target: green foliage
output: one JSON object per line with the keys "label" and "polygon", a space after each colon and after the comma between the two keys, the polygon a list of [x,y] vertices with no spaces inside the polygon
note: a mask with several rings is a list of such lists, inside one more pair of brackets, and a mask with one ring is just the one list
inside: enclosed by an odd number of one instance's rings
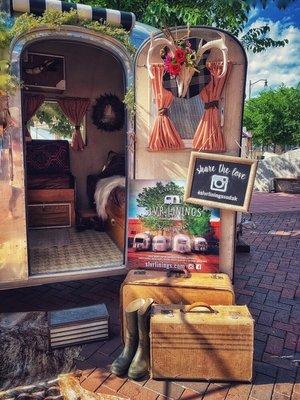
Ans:
{"label": "green foliage", "polygon": [[14,75],[10,74],[9,67],[9,63],[5,60],[0,60],[0,95],[9,94],[15,91],[16,87],[20,84],[18,80]]}
{"label": "green foliage", "polygon": [[14,91],[17,85],[18,85],[18,81],[15,77],[10,74],[9,54],[8,47],[10,43],[11,39],[10,28],[10,22],[6,14],[0,11],[0,94],[8,94]]}
{"label": "green foliage", "polygon": [[[291,3],[295,1],[296,0],[272,0],[273,3],[280,9],[285,9]],[[265,8],[271,1],[269,0],[246,0],[249,5],[255,7],[260,4]]]}
{"label": "green foliage", "polygon": [[270,29],[271,28],[267,25],[257,28],[251,28],[242,38],[243,45],[249,50],[251,50],[255,53],[261,52],[270,47],[282,47],[289,42],[287,39],[281,40],[276,41],[266,36]]}
{"label": "green foliage", "polygon": [[68,120],[62,112],[59,106],[56,102],[44,102],[38,110],[33,118],[31,119],[30,124],[32,126],[37,122],[41,124],[45,123],[49,128],[51,134],[61,137],[70,139],[74,130],[74,125],[70,124]]}
{"label": "green foliage", "polygon": [[135,95],[133,86],[131,86],[127,91],[124,97],[123,103],[125,104],[127,109],[132,117],[135,115],[136,108],[135,99]]}
{"label": "green foliage", "polygon": [[79,26],[112,37],[122,43],[133,56],[135,50],[130,41],[128,32],[122,28],[112,26],[96,21],[87,21],[78,17],[78,14],[76,10],[72,10],[69,12],[61,12],[58,10],[50,10],[45,11],[43,15],[38,17],[31,14],[23,14],[16,18],[13,24],[11,25],[6,13],[0,13],[0,92],[11,93],[19,83],[15,77],[10,73],[8,60],[9,58],[8,48],[13,39],[23,34],[42,27],[47,27],[53,29],[60,29],[63,25]]}
{"label": "green foliage", "polygon": [[[148,214],[147,216],[139,216],[144,226],[154,231],[161,230],[163,235],[163,230],[171,227],[173,223],[172,219],[164,217],[164,215],[173,205],[166,205],[164,202],[165,196],[170,195],[178,195],[181,199],[183,196],[183,188],[173,182],[169,182],[165,185],[161,182],[157,182],[155,187],[147,187],[143,188],[142,192],[138,194],[137,201],[137,206],[145,208]],[[152,212],[155,210],[159,211],[156,213]]]}
{"label": "green foliage", "polygon": [[81,20],[80,22],[80,26],[84,27],[102,34],[110,36],[119,41],[125,46],[132,56],[133,54],[134,56],[135,50],[134,46],[130,43],[129,33],[124,29],[119,27],[112,26],[107,24],[103,24],[97,21],[91,21]]}
{"label": "green foliage", "polygon": [[164,230],[171,227],[172,225],[172,221],[173,220],[160,218],[156,216],[146,216],[142,217],[139,217],[145,227],[152,231],[161,231],[162,235],[164,231]]}
{"label": "green foliage", "polygon": [[180,205],[176,204],[165,204],[165,197],[169,195],[179,196],[182,202],[184,191],[182,187],[173,182],[168,182],[166,185],[161,182],[157,182],[155,187],[148,187],[144,188],[137,198],[137,205],[146,209],[147,215],[139,217],[145,227],[155,231],[161,230],[163,235],[163,229],[172,227],[174,223],[173,217],[174,219],[183,219],[182,230],[186,230],[192,235],[202,236],[208,233],[210,229],[210,211],[203,211],[203,207],[182,203]]}
{"label": "green foliage", "polygon": [[7,14],[3,12],[0,12],[0,48],[3,49],[7,48],[9,46],[11,38],[10,35],[10,21],[8,18]]}
{"label": "green foliage", "polygon": [[[158,28],[185,25],[198,25],[215,26],[227,30],[236,36],[240,36],[246,26],[250,9],[260,4],[264,7],[271,1],[265,0],[258,1],[254,0],[180,0],[176,1],[172,0],[147,0],[143,1],[131,0],[76,0],[76,2],[97,6],[132,11],[136,14],[138,20]],[[266,25],[247,31],[241,38],[242,43],[246,48],[255,52],[260,52],[270,47],[283,47],[287,42],[287,40],[275,40],[267,36],[270,28]],[[286,8],[293,0],[275,0],[275,4],[280,9]]]}
{"label": "green foliage", "polygon": [[76,10],[72,10],[68,12],[62,12],[50,9],[45,11],[43,15],[39,17],[29,14],[23,14],[16,19],[14,24],[10,31],[11,38],[15,37],[41,27],[46,27],[54,29],[60,29],[63,25],[80,26],[110,36],[121,42],[133,55],[134,49],[129,40],[129,35],[127,31],[122,28],[113,26],[95,21],[89,21],[79,18]]}
{"label": "green foliage", "polygon": [[[188,231],[190,235],[202,237],[209,233],[211,229],[210,226],[211,212],[208,210],[202,210],[201,212],[195,213],[195,214],[191,212],[191,213],[186,212],[184,216],[184,228]],[[191,211],[196,208],[194,206],[186,204],[185,207],[188,207],[192,209]]]}
{"label": "green foliage", "polygon": [[143,188],[142,192],[138,194],[137,201],[137,205],[140,207],[144,207],[148,210],[152,209],[156,207],[163,207],[165,206],[164,202],[165,196],[170,195],[177,195],[182,198],[183,196],[183,188],[173,182],[169,182],[165,185],[161,182],[157,182],[155,187],[147,187]]}
{"label": "green foliage", "polygon": [[247,101],[245,106],[244,117],[244,124],[248,130],[252,132],[254,144],[263,146],[272,145],[278,145],[282,146],[287,145],[300,145],[300,89],[299,85],[295,88],[282,85],[279,88],[261,92],[260,95]]}

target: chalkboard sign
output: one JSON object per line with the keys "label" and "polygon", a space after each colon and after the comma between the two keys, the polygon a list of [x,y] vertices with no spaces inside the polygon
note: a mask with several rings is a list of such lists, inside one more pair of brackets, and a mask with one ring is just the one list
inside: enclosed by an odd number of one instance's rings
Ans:
{"label": "chalkboard sign", "polygon": [[190,160],[188,176],[185,192],[185,201],[195,204],[199,204],[205,206],[238,211],[248,211],[251,198],[257,165],[257,161],[236,157],[204,153],[192,152]]}

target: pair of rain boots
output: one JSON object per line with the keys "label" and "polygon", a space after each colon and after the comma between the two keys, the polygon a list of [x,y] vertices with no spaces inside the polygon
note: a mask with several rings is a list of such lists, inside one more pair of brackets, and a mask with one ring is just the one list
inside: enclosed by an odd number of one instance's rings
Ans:
{"label": "pair of rain boots", "polygon": [[136,380],[140,379],[148,373],[149,369],[150,354],[149,331],[149,315],[152,303],[155,302],[150,298],[145,299],[138,299],[131,302],[125,309],[126,331],[124,343],[125,345],[123,350],[119,357],[112,363],[111,372],[116,375],[121,376],[127,373],[129,378]]}

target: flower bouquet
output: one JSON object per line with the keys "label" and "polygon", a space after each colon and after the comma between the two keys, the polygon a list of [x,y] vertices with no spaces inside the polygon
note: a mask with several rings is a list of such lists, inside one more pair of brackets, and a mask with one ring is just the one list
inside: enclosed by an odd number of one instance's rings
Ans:
{"label": "flower bouquet", "polygon": [[165,48],[161,50],[161,55],[164,61],[164,66],[165,72],[169,73],[171,77],[176,79],[178,87],[179,97],[185,97],[191,80],[195,72],[199,72],[197,68],[197,65],[199,61],[198,59],[196,50],[192,50],[191,43],[187,40],[179,40],[175,42],[175,52]]}
{"label": "flower bouquet", "polygon": [[166,28],[164,30],[165,38],[161,37],[154,38],[153,34],[151,35],[150,44],[147,56],[147,67],[150,78],[154,80],[154,76],[151,70],[152,59],[155,54],[155,50],[159,45],[160,49],[160,54],[162,58],[165,72],[169,73],[172,78],[175,78],[178,88],[178,97],[185,97],[189,87],[192,78],[195,72],[200,72],[197,68],[203,54],[207,51],[214,48],[220,50],[223,56],[223,69],[220,76],[223,76],[227,72],[228,56],[228,50],[225,41],[225,35],[222,33],[218,33],[219,39],[211,40],[210,42],[203,44],[203,39],[200,39],[197,50],[192,49],[190,41],[187,39],[191,36],[189,26],[187,34],[184,38],[179,39],[175,38],[170,30]]}

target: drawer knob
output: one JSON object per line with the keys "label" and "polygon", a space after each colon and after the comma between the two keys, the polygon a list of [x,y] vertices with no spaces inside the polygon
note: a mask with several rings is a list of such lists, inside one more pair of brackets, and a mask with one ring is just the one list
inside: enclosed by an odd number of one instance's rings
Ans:
{"label": "drawer knob", "polygon": [[113,227],[116,223],[116,220],[112,218],[111,220],[111,224]]}

